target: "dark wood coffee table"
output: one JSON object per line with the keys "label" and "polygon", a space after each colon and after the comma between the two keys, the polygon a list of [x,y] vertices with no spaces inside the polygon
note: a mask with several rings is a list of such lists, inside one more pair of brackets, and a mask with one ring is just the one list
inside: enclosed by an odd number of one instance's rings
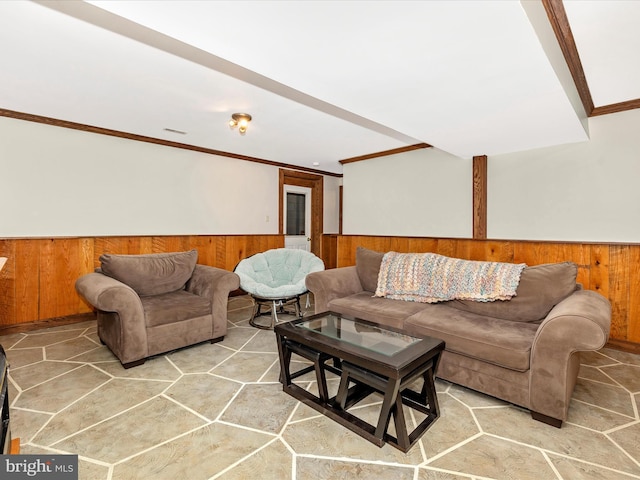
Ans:
{"label": "dark wood coffee table", "polygon": [[[359,319],[349,318],[333,312],[326,312],[302,319],[280,323],[274,329],[277,336],[281,369],[280,379],[284,391],[380,447],[386,442],[405,452],[411,448],[439,416],[439,411],[434,382],[435,371],[445,344],[442,340],[430,337],[417,337],[409,335],[404,331]],[[350,413],[348,409],[374,392],[379,392],[384,396],[377,424],[372,425]],[[293,380],[314,370],[318,385],[318,396],[295,384]],[[411,433],[407,429],[404,410],[405,405],[427,415]],[[340,385],[335,396],[329,397],[326,379],[327,371],[340,376]],[[290,371],[292,354],[297,354],[313,363],[295,372]],[[421,391],[417,392],[409,387],[419,379],[423,379]],[[392,414],[396,433],[395,437],[387,432]]]}

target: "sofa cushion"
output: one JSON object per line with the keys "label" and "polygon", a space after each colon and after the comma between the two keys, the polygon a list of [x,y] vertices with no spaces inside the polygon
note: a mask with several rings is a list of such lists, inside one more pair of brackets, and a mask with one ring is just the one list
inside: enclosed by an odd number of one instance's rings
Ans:
{"label": "sofa cushion", "polygon": [[363,247],[358,247],[356,251],[356,268],[363,290],[370,292],[375,292],[377,287],[379,271],[385,253],[370,250]]}
{"label": "sofa cushion", "polygon": [[192,276],[198,257],[197,249],[185,252],[135,255],[126,255],[104,254],[100,256],[101,272],[129,286],[141,296],[158,295],[182,289]]}
{"label": "sofa cushion", "polygon": [[539,325],[516,322],[490,317],[452,308],[446,304],[429,304],[421,311],[406,319],[404,326],[408,333],[416,335],[425,335],[439,338],[445,341],[447,351],[453,352],[503,367],[523,372],[530,368],[530,358],[532,343]]}
{"label": "sofa cushion", "polygon": [[505,319],[520,322],[536,322],[545,318],[553,307],[576,290],[577,265],[571,261],[562,263],[546,264],[528,267],[524,269],[520,277],[520,282],[516,291],[516,296],[507,301],[481,302],[466,300],[455,300],[447,304],[451,307],[491,317]]}
{"label": "sofa cushion", "polygon": [[425,308],[425,304],[376,297],[372,297],[372,292],[361,292],[346,297],[338,298],[331,300],[328,305],[329,310],[348,316],[362,319],[398,328],[403,328],[404,320],[408,317]]}
{"label": "sofa cushion", "polygon": [[144,310],[146,327],[154,327],[171,323],[180,322],[194,318],[210,315],[212,311],[212,305],[210,300],[188,292],[183,290],[179,290],[165,294],[141,297]]}

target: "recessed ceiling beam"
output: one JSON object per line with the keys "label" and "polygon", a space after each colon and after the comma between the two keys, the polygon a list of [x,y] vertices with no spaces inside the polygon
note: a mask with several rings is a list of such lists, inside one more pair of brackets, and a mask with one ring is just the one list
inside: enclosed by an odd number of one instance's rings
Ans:
{"label": "recessed ceiling beam", "polygon": [[338,162],[342,165],[355,162],[386,156],[397,154],[424,148],[429,148],[432,146],[424,142],[419,144],[416,144],[389,150],[373,153],[341,160]]}
{"label": "recessed ceiling beam", "polygon": [[578,92],[587,116],[591,115],[594,108],[593,101],[579,55],[562,0],[541,0],[562,51]]}

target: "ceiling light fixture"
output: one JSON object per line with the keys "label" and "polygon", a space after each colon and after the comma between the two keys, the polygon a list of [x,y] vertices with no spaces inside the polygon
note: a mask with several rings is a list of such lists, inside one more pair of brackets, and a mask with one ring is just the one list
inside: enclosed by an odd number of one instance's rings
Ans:
{"label": "ceiling light fixture", "polygon": [[234,113],[231,120],[229,121],[229,125],[231,129],[238,127],[239,132],[242,136],[246,133],[247,127],[249,123],[252,119],[251,115],[244,113]]}

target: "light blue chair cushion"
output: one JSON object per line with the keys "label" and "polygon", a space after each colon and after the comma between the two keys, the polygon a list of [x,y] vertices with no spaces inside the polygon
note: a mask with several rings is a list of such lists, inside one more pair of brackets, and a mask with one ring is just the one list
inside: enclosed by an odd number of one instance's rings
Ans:
{"label": "light blue chair cushion", "polygon": [[280,248],[256,254],[243,260],[237,265],[235,272],[240,278],[240,287],[248,293],[258,297],[270,299],[282,299],[303,294],[307,291],[305,284],[306,275],[312,272],[324,270],[324,264],[322,260],[313,254],[304,250]]}

